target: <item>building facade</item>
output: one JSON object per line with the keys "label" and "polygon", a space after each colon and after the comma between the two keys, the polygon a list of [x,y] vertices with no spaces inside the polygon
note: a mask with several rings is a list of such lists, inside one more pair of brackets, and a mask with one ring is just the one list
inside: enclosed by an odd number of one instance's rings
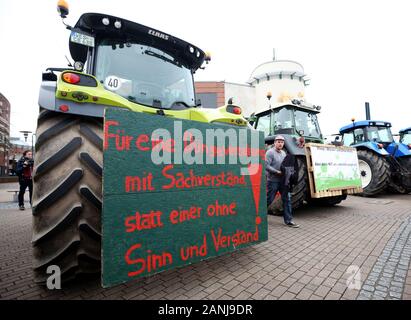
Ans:
{"label": "building facade", "polygon": [[197,98],[201,100],[203,107],[208,108],[215,108],[227,104],[228,99],[232,98],[234,104],[242,108],[244,116],[248,117],[249,115],[266,109],[270,102],[267,98],[267,92],[272,93],[271,102],[282,103],[294,99],[305,99],[305,88],[308,84],[308,80],[302,65],[297,62],[286,60],[274,60],[259,65],[254,70],[246,83],[242,84],[222,81],[218,82],[208,81],[196,82],[195,85]]}
{"label": "building facade", "polygon": [[9,160],[10,138],[10,103],[2,93],[0,93],[0,176],[9,175]]}

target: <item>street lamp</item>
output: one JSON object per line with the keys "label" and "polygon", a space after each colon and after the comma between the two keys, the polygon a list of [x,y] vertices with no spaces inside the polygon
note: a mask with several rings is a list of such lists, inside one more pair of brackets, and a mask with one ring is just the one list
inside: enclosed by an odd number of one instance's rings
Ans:
{"label": "street lamp", "polygon": [[19,132],[22,133],[24,135],[25,141],[26,143],[27,141],[28,134],[33,133],[30,131],[26,131],[24,130]]}
{"label": "street lamp", "polygon": [[22,133],[24,137],[26,143],[27,141],[28,136],[31,132],[32,133],[32,135],[31,140],[31,148],[32,154],[34,157],[33,150],[34,152],[33,148],[34,150],[33,141],[33,136],[35,136],[35,133],[33,133],[32,132],[32,131],[23,130],[19,132]]}
{"label": "street lamp", "polygon": [[33,139],[35,136],[37,141],[37,138],[36,133],[32,133],[31,142],[32,156],[34,159],[34,146]]}

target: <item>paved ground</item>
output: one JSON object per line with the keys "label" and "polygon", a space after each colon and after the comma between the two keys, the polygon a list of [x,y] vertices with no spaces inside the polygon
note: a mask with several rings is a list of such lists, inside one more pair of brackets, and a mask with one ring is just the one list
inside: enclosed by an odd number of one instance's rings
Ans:
{"label": "paved ground", "polygon": [[411,245],[411,195],[386,195],[375,199],[351,197],[335,208],[303,208],[295,213],[295,221],[302,225],[300,229],[293,229],[283,226],[281,217],[268,216],[269,240],[261,244],[189,266],[107,289],[101,289],[98,277],[68,283],[60,290],[51,291],[33,283],[31,271],[31,212],[15,210],[17,204],[11,203],[12,196],[4,191],[13,189],[14,184],[2,184],[0,188],[0,299],[230,299],[411,299],[411,274],[410,267]]}

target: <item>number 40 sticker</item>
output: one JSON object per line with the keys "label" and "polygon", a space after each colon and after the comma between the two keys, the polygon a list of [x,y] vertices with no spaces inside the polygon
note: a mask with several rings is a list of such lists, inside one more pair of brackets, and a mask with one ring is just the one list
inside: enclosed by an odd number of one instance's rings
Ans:
{"label": "number 40 sticker", "polygon": [[104,84],[105,88],[112,91],[116,91],[116,90],[120,89],[121,85],[121,79],[115,76],[109,76],[105,79]]}

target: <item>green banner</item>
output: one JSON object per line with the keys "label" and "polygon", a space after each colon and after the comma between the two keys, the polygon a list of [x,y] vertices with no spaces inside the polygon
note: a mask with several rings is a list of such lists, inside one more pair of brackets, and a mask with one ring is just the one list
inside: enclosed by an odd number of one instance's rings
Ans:
{"label": "green banner", "polygon": [[[118,109],[107,109],[105,114],[104,133],[103,198],[102,229],[102,286],[106,287],[196,262],[226,253],[267,240],[267,226],[266,191],[264,168],[264,146],[263,133],[244,128],[168,118],[164,116],[130,112]],[[252,135],[257,138],[253,143]]]}

